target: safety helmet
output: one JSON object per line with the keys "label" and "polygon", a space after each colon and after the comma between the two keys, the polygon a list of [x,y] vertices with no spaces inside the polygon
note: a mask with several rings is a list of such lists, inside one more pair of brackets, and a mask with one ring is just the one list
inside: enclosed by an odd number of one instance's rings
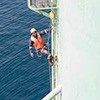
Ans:
{"label": "safety helmet", "polygon": [[30,31],[31,33],[36,32],[36,29],[34,28],[33,27]]}

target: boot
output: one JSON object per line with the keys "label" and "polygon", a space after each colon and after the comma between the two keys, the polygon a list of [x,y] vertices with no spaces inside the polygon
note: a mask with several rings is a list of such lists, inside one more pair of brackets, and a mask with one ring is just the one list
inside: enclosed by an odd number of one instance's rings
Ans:
{"label": "boot", "polygon": [[54,61],[53,63],[54,57],[51,55],[49,55],[48,62],[49,60],[49,65],[52,66],[54,65]]}

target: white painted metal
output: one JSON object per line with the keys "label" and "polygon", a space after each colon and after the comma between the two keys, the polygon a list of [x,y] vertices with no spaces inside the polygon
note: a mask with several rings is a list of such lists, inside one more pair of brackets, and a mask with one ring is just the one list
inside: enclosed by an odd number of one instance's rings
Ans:
{"label": "white painted metal", "polygon": [[60,65],[62,68],[62,100],[100,100],[100,0],[59,0],[60,7],[59,11],[60,9],[60,41],[61,51],[60,58],[61,62]]}
{"label": "white painted metal", "polygon": [[61,84],[59,85],[53,90],[45,97],[41,100],[50,100],[56,96],[56,95],[60,93],[62,89],[62,85]]}

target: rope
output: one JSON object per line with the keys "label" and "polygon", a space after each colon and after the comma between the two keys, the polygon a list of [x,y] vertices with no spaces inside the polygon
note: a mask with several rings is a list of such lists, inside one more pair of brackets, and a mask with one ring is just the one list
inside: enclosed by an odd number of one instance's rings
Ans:
{"label": "rope", "polygon": [[[50,85],[50,89],[52,89],[52,76],[51,71],[51,67],[49,65],[49,75]],[[48,35],[48,41],[47,39],[48,47],[48,51],[50,51],[49,48],[50,50],[49,45],[50,40],[49,42],[50,38],[50,32]],[[51,22],[49,26],[50,28],[51,26]]]}

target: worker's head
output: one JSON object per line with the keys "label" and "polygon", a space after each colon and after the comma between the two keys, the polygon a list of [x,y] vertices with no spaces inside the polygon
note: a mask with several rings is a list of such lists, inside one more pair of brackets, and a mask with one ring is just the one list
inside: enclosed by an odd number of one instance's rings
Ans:
{"label": "worker's head", "polygon": [[36,36],[36,30],[37,29],[33,28],[30,30],[31,34],[31,35]]}

